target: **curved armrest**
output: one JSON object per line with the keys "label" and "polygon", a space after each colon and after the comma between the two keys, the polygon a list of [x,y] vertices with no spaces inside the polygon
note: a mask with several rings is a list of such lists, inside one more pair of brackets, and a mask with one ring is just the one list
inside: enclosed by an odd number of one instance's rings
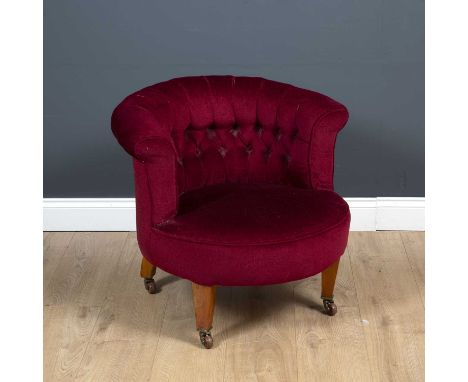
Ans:
{"label": "curved armrest", "polygon": [[164,157],[175,157],[175,151],[168,137],[169,125],[169,118],[167,118],[166,104],[162,103],[151,110],[150,110],[139,104],[128,98],[117,106],[112,115],[111,122],[112,130],[120,145],[134,158],[142,162],[154,162]]}
{"label": "curved armrest", "polygon": [[333,190],[334,154],[336,138],[338,133],[345,125],[349,117],[346,107],[328,97],[318,93],[311,92],[313,99],[301,103],[297,110],[296,123],[303,138],[308,143],[307,152],[301,155],[302,162],[307,161],[307,163],[300,163],[300,169],[297,173],[301,179],[301,183],[308,185],[316,189]]}
{"label": "curved armrest", "polygon": [[121,146],[135,159],[135,190],[137,197],[137,213],[140,217],[139,221],[145,221],[148,227],[171,217],[177,212],[178,202],[176,164],[175,150],[169,138],[169,120],[166,108],[167,104],[163,102],[159,105],[154,105],[149,111],[144,104],[137,103],[132,99],[126,98],[114,111],[112,115],[112,130]]}

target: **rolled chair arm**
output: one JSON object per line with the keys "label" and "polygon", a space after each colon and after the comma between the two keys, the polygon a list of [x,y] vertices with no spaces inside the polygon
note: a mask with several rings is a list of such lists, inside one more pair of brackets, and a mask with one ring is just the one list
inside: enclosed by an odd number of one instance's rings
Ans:
{"label": "rolled chair arm", "polygon": [[[165,109],[165,104],[156,105],[151,110],[143,105],[134,102],[131,98],[127,98],[114,110],[111,123],[113,132],[121,146],[135,159],[135,168],[136,182],[135,186],[137,197],[137,212],[149,225],[156,224],[176,214],[178,205],[178,199],[175,149],[170,139],[169,119]],[[142,206],[138,205],[143,199],[151,202]]]}
{"label": "rolled chair arm", "polygon": [[163,158],[171,157],[175,158],[175,151],[168,137],[169,126],[168,125],[169,117],[160,114],[165,114],[164,104],[154,110],[150,110],[143,106],[135,103],[127,98],[115,109],[112,115],[111,122],[112,130],[120,145],[133,157],[141,162],[152,163]]}
{"label": "rolled chair arm", "polygon": [[307,164],[303,165],[308,169],[306,174],[302,172],[302,182],[316,189],[333,190],[334,156],[336,138],[339,131],[344,127],[348,120],[349,116],[346,107],[326,96],[320,95],[319,101],[317,98],[312,102],[302,103],[298,110],[296,118],[296,122],[299,128],[303,133],[308,135],[308,143]]}

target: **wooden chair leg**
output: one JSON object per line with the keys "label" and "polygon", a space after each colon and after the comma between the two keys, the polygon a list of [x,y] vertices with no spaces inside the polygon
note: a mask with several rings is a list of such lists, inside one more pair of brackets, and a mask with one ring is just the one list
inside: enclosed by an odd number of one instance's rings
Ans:
{"label": "wooden chair leg", "polygon": [[144,257],[143,256],[141,264],[140,273],[141,277],[144,278],[144,282],[145,288],[150,294],[155,294],[157,291],[155,282],[153,278],[155,274],[156,270],[156,267],[152,264]]}
{"label": "wooden chair leg", "polygon": [[208,349],[213,346],[213,339],[211,333],[215,304],[216,286],[204,286],[193,283],[192,284],[193,302],[196,320],[196,327],[200,336],[200,340],[204,347]]}
{"label": "wooden chair leg", "polygon": [[330,316],[334,316],[337,312],[337,308],[334,302],[334,293],[335,282],[339,265],[339,259],[331,265],[322,272],[322,289],[321,296],[325,310],[326,314]]}

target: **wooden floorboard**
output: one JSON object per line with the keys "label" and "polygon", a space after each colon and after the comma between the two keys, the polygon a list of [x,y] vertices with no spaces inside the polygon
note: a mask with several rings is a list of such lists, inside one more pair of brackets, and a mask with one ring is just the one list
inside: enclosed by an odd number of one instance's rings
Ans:
{"label": "wooden floorboard", "polygon": [[425,236],[424,232],[401,232],[400,234],[407,254],[408,260],[411,266],[415,280],[418,286],[419,293],[420,293],[423,305],[425,304],[425,277],[424,279],[425,271]]}
{"label": "wooden floorboard", "polygon": [[[119,257],[112,268],[114,272],[111,277],[117,282],[107,282],[109,286],[102,304],[90,342],[79,368],[76,379],[80,381],[104,381],[108,380],[137,381],[149,380],[160,335],[160,330],[167,302],[167,290],[156,297],[147,293],[139,276],[140,263],[141,259],[135,233],[130,233],[126,238]],[[159,272],[155,280],[159,283],[163,275]]]}
{"label": "wooden floorboard", "polygon": [[[227,343],[221,333],[225,330],[226,314],[221,308],[217,310],[214,317],[215,327],[213,331],[215,341],[215,345],[212,350],[201,351],[198,334],[195,328],[194,312],[192,302],[191,282],[178,278],[174,278],[164,287],[168,296],[168,301],[161,328],[150,380],[155,381],[223,381],[225,355]],[[217,298],[223,301],[230,298],[220,291]],[[165,277],[172,277],[166,274]]]}
{"label": "wooden floorboard", "polygon": [[300,381],[371,381],[370,366],[366,346],[363,324],[361,320],[355,286],[351,271],[350,257],[348,251],[340,260],[339,271],[335,288],[335,299],[339,308],[338,316],[330,317],[322,313],[322,302],[320,298],[321,277],[317,276],[303,280],[295,289],[295,312],[296,336],[298,360],[298,375]]}
{"label": "wooden floorboard", "polygon": [[297,381],[297,362],[295,340],[294,305],[294,283],[257,287],[244,287],[232,288],[232,302],[224,309],[229,311],[232,320],[226,340],[227,348],[226,366],[224,381]]}
{"label": "wooden floorboard", "polygon": [[147,293],[139,276],[140,255],[135,233],[100,232],[44,233],[44,381],[394,381],[424,381],[424,232],[351,232],[346,253],[341,259],[335,292],[338,313],[334,318],[322,314],[319,276],[286,284],[261,287],[232,287],[218,288],[213,331],[215,344],[212,350],[201,349],[195,328],[190,282],[158,270],[155,279],[160,291],[155,296]]}
{"label": "wooden floorboard", "polygon": [[399,232],[391,232],[359,233],[351,232],[348,246],[359,305],[361,319],[368,323],[364,328],[372,381],[424,381],[424,366],[423,362],[424,346],[424,310],[416,283]]}
{"label": "wooden floorboard", "polygon": [[71,240],[73,236],[73,232],[64,232],[59,234],[57,233],[46,232],[43,236],[43,250],[45,255],[43,258],[43,285],[44,289],[46,289],[55,271],[58,266],[61,259],[69,245]]}

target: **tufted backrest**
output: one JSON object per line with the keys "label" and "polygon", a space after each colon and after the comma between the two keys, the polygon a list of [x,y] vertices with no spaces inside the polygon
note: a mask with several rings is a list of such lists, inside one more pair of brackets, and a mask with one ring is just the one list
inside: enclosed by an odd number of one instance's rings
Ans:
{"label": "tufted backrest", "polygon": [[[281,83],[255,77],[211,76],[178,78],[148,87],[128,97],[119,107],[136,106],[150,112],[157,126],[151,131],[151,136],[167,141],[172,148],[176,162],[176,172],[178,193],[212,184],[231,182],[238,183],[267,182],[305,186],[313,184],[314,173],[310,171],[311,151],[320,147],[314,148],[312,143],[315,126],[319,124],[322,117],[331,111],[347,111],[342,105],[321,94]],[[126,149],[133,155],[132,146]]]}

